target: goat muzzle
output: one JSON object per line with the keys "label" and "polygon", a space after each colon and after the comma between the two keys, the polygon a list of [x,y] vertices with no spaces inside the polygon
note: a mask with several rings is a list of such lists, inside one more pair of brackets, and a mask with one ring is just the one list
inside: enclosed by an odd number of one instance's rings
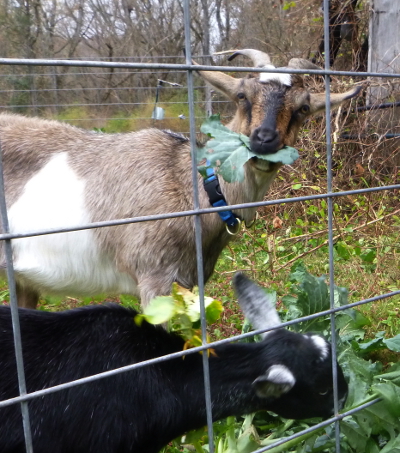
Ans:
{"label": "goat muzzle", "polygon": [[254,130],[250,136],[250,142],[251,148],[254,153],[262,155],[269,154],[273,154],[279,150],[280,139],[279,134],[275,129],[267,128],[260,126]]}

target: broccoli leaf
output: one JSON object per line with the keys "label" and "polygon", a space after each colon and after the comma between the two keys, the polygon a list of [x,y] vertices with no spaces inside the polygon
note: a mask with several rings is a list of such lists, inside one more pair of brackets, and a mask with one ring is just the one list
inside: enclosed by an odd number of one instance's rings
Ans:
{"label": "broccoli leaf", "polygon": [[[197,160],[199,163],[205,159],[208,161],[208,165],[216,168],[217,173],[221,175],[226,182],[239,182],[244,180],[244,172],[243,165],[250,159],[255,157],[275,163],[291,164],[298,159],[299,155],[297,150],[291,147],[286,146],[272,154],[260,155],[255,153],[251,150],[249,137],[242,134],[233,132],[221,124],[219,115],[213,115],[204,122],[201,127],[201,132],[211,137],[203,147],[197,150]],[[205,177],[207,165],[202,164],[198,168],[199,172]]]}

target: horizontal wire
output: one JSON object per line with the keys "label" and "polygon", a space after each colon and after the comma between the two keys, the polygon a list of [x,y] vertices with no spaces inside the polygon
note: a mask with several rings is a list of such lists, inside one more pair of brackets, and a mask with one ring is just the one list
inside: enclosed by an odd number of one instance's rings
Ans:
{"label": "horizontal wire", "polygon": [[223,66],[176,64],[150,63],[123,63],[105,62],[70,60],[29,59],[7,58],[0,58],[0,65],[47,66],[96,67],[138,69],[166,70],[203,71],[217,71],[267,73],[298,74],[329,75],[340,76],[365,77],[400,78],[400,74],[392,73],[364,72],[344,71],[304,69],[282,68],[273,68],[273,69],[236,66]]}
{"label": "horizontal wire", "polygon": [[273,327],[266,329],[260,329],[238,335],[225,339],[220,340],[186,350],[174,353],[126,366],[93,375],[66,383],[29,393],[23,396],[14,397],[0,402],[0,408],[26,401],[52,393],[88,383],[97,380],[158,363],[196,353],[222,345],[252,337],[268,332],[287,327],[303,322],[315,319],[362,305],[400,295],[400,290],[355,302],[302,317],[295,320],[285,322]]}
{"label": "horizontal wire", "polygon": [[269,445],[251,452],[254,453],[261,453],[267,451],[284,444],[291,440],[293,440],[305,434],[311,433],[329,425],[346,417],[352,415],[377,403],[382,401],[380,397],[373,400],[363,404],[354,409],[341,413],[329,419],[314,425],[299,432],[279,440]]}
{"label": "horizontal wire", "polygon": [[13,239],[17,239],[48,234],[52,234],[70,232],[96,228],[123,225],[142,222],[160,220],[213,213],[222,211],[244,209],[252,207],[260,207],[288,203],[292,203],[300,201],[308,201],[333,197],[335,198],[343,196],[381,191],[384,190],[400,190],[400,184],[387,186],[376,187],[337,192],[295,197],[282,199],[268,200],[257,202],[229,205],[222,207],[214,207],[160,214],[114,220],[93,222],[73,227],[57,228],[53,228],[21,233],[16,233],[0,234],[0,240]]}
{"label": "horizontal wire", "polygon": [[[35,91],[39,93],[46,92],[68,92],[75,91],[77,92],[84,91],[142,91],[140,90],[156,91],[158,87],[156,86],[152,86],[140,87],[136,88],[128,86],[124,87],[116,87],[108,86],[106,87],[82,87],[60,88],[45,88],[35,89],[31,88],[27,89],[0,89],[0,93],[24,93],[28,92]],[[178,89],[187,91],[187,87],[183,86],[179,87],[163,86],[162,90],[166,89],[169,90],[176,90]],[[195,86],[194,89],[204,89],[206,86]],[[70,74],[70,76],[74,76],[74,74]],[[224,101],[228,103],[230,101]],[[177,103],[177,101],[174,102]]]}

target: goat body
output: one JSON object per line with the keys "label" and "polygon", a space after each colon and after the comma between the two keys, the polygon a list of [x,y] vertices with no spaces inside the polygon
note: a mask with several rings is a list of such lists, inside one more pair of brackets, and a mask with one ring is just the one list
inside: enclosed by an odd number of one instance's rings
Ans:
{"label": "goat body", "polygon": [[[133,133],[113,135],[89,132],[58,122],[2,114],[0,118],[0,132],[5,164],[6,193],[9,210],[10,231],[26,232],[49,228],[72,227],[91,222],[187,210],[191,207],[192,192],[190,148],[187,140],[175,134],[153,129]],[[128,293],[141,295],[145,303],[155,296],[169,293],[172,281],[177,281],[183,286],[190,288],[197,283],[193,226],[193,220],[189,217],[153,222],[138,223],[117,227],[41,236],[13,241],[14,266],[18,280],[23,285],[48,293],[69,294]],[[229,238],[222,223],[215,214],[209,226],[209,219],[205,219],[204,255],[210,257],[205,265],[206,277],[210,276],[217,257]],[[207,195],[201,192],[201,207],[209,207]],[[30,163],[28,172],[21,163],[21,158]],[[217,241],[211,243],[207,233],[218,237]],[[29,142],[24,147],[24,136]],[[52,143],[48,150],[45,143]],[[21,148],[26,152],[21,157]]]}
{"label": "goat body", "polygon": [[[0,137],[3,150],[10,231],[22,233],[44,229],[79,226],[91,222],[183,211],[192,208],[192,187],[190,145],[186,139],[176,134],[155,129],[116,135],[89,132],[58,122],[7,114],[0,114]],[[138,295],[145,304],[155,296],[169,293],[173,280],[189,289],[197,284],[193,222],[191,216],[150,222],[19,239],[13,240],[14,266],[20,288],[31,288],[36,292],[76,295],[90,295],[102,293],[127,293]],[[209,278],[220,253],[231,237],[217,213],[201,217],[205,279]],[[231,203],[239,203],[262,198],[275,173],[271,172],[269,177],[264,178],[263,187],[245,190],[237,184],[226,184],[225,194]],[[202,179],[199,174],[200,206],[204,208],[210,207],[207,195],[201,186]],[[242,216],[250,220],[255,212],[252,208]],[[247,181],[253,181],[254,177],[250,174]],[[21,304],[32,308],[30,303]]]}
{"label": "goat body", "polygon": [[[6,198],[11,233],[24,233],[46,229],[78,226],[91,222],[160,214],[192,209],[193,205],[190,147],[187,139],[171,132],[150,129],[124,134],[107,134],[91,132],[58,122],[9,114],[0,114],[0,138],[3,154]],[[92,295],[102,293],[129,293],[139,296],[145,305],[156,295],[169,294],[174,281],[189,289],[197,284],[193,219],[187,217],[98,229],[12,240],[19,306],[35,308],[40,292],[64,295]],[[253,151],[260,155],[276,152],[286,145],[293,146],[301,125],[309,115],[324,109],[325,95],[310,93],[305,89],[301,76],[264,73],[259,77],[237,79],[221,72],[199,71],[202,77],[235,103],[238,111],[228,126],[231,130],[248,135]],[[243,182],[230,184],[220,181],[222,190],[229,204],[259,201],[263,199],[280,166],[254,157],[245,164],[245,178]],[[201,222],[205,280],[210,277],[221,251],[231,238],[217,213],[201,216]],[[352,89],[348,93],[331,95],[331,105],[336,105],[356,95],[360,89]],[[253,58],[258,67],[264,61],[268,70],[272,67],[265,53],[241,52]],[[200,207],[205,209],[211,205],[198,176]],[[251,222],[255,209],[250,208],[234,212],[246,222]]]}
{"label": "goat body", "polygon": [[[160,362],[33,399],[29,404],[34,453],[103,453],[132,452],[155,453],[165,444],[185,431],[201,427],[206,423],[202,361],[201,354],[195,353],[171,360]],[[273,411],[287,418],[329,417],[333,411],[332,388],[332,373],[330,347],[321,337],[290,332],[281,328],[267,334],[261,343],[217,345],[209,358],[213,419],[217,420],[230,415],[239,415],[263,409]],[[139,328],[133,320],[137,312],[114,305],[89,307],[56,313],[19,309],[25,372],[28,393],[45,388],[182,350],[184,343],[180,337],[145,322]],[[10,311],[8,307],[0,307],[0,329],[2,346],[0,350],[0,401],[19,395],[13,344]],[[0,452],[5,453],[25,453],[20,406],[15,404],[0,409]],[[343,398],[348,388],[339,367],[339,397]],[[239,284],[247,292],[249,281],[243,277]],[[265,295],[254,293],[258,302],[266,302]],[[271,316],[272,323],[276,323],[275,315],[266,307]],[[252,317],[251,311],[244,307],[246,315]]]}

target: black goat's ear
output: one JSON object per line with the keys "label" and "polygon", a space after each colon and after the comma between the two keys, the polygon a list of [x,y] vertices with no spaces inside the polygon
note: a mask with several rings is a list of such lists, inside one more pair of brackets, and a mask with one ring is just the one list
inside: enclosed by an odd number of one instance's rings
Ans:
{"label": "black goat's ear", "polygon": [[266,372],[266,373],[258,377],[253,383],[257,396],[264,398],[278,398],[282,395],[289,392],[295,384],[296,380],[292,372],[284,365],[272,365]]}
{"label": "black goat's ear", "polygon": [[[238,302],[242,310],[244,315],[251,323],[254,329],[265,329],[278,326],[281,322],[275,307],[271,300],[271,297],[259,286],[248,278],[242,273],[236,273],[233,279],[233,285],[238,298]],[[262,336],[269,335],[267,333]]]}

